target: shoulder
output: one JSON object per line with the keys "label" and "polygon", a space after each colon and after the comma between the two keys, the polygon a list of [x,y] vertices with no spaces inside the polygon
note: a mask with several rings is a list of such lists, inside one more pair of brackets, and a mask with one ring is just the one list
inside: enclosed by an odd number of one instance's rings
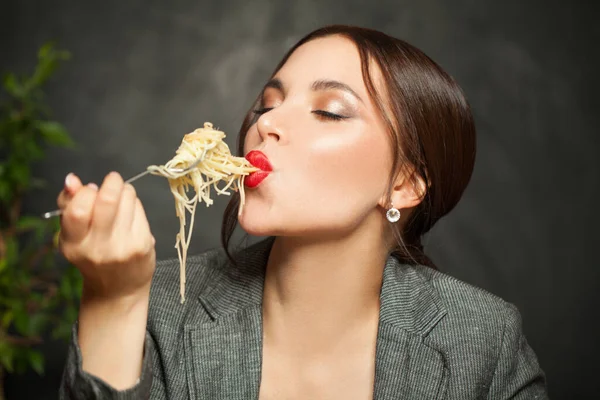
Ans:
{"label": "shoulder", "polygon": [[[451,352],[456,352],[459,357],[466,352],[475,353],[492,359],[496,357],[502,345],[504,332],[520,330],[520,316],[516,307],[495,294],[428,267],[395,264],[399,267],[394,268],[397,282],[402,282],[396,286],[397,295],[405,303],[410,302],[414,315],[413,319],[417,327],[426,326],[419,332],[431,346]],[[406,310],[406,306],[397,310]],[[403,318],[399,314],[396,318]]]}
{"label": "shoulder", "polygon": [[435,270],[425,267],[416,267],[413,271],[421,277],[431,289],[437,298],[439,306],[444,309],[445,315],[423,341],[429,346],[435,348],[443,354],[446,364],[453,369],[461,372],[450,378],[457,388],[477,381],[482,388],[488,388],[490,397],[499,398],[512,398],[518,394],[527,398],[547,398],[545,387],[545,375],[539,364],[535,353],[529,344],[523,331],[521,314],[515,305],[487,291]]}
{"label": "shoulder", "polygon": [[473,285],[442,272],[423,266],[412,267],[414,274],[418,275],[433,292],[439,303],[447,311],[447,318],[464,322],[471,322],[480,325],[488,324],[492,326],[503,325],[518,318],[518,311],[516,307],[502,298],[482,288]]}
{"label": "shoulder", "polygon": [[431,290],[438,306],[444,312],[444,316],[431,331],[426,340],[430,346],[435,347],[443,351],[451,362],[467,361],[482,368],[485,364],[489,369],[495,365],[504,347],[512,345],[507,342],[518,343],[518,338],[523,338],[521,314],[515,305],[486,290],[470,284],[446,274],[427,267],[411,267],[413,273],[423,280],[426,287]]}
{"label": "shoulder", "polygon": [[516,307],[495,294],[470,284],[444,273],[422,265],[409,265],[402,263],[393,256],[388,259],[384,272],[384,282],[382,290],[382,317],[394,324],[424,337],[437,347],[454,346],[471,341],[493,351],[501,344],[503,333],[506,329],[520,324],[520,316]]}

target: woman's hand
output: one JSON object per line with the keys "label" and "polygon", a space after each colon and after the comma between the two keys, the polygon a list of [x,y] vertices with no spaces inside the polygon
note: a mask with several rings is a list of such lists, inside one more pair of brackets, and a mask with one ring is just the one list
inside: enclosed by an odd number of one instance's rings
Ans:
{"label": "woman's hand", "polygon": [[69,174],[65,182],[65,187],[58,197],[58,206],[63,212],[61,219],[60,248],[65,257],[80,270],[83,277],[83,291],[78,320],[78,341],[81,352],[83,370],[101,379],[118,390],[132,388],[141,377],[151,281],[155,267],[155,241],[151,233],[145,213],[133,187],[124,183],[120,175],[113,172],[106,176],[100,188],[93,184],[83,185],[75,175]]}
{"label": "woman's hand", "polygon": [[60,194],[57,201],[59,207],[63,212],[61,219],[60,248],[66,259],[78,268],[84,279],[84,298],[92,298],[96,301],[147,300],[152,276],[155,268],[155,240],[152,234],[142,205],[132,185],[126,184],[118,173],[112,172],[105,177],[100,188],[93,184],[83,185],[78,177],[73,174],[67,176],[64,189]]}

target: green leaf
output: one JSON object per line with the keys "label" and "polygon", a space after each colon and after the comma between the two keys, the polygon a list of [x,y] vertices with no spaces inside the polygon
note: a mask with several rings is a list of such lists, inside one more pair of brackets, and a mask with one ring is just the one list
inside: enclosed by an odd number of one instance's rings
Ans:
{"label": "green leaf", "polygon": [[5,239],[5,258],[8,264],[12,264],[16,262],[18,260],[19,256],[19,248],[17,240],[12,237],[8,237],[6,238]]}
{"label": "green leaf", "polygon": [[23,163],[19,163],[15,162],[16,163],[12,163],[10,170],[10,175],[14,181],[18,183],[18,186],[28,187],[31,171],[29,165]]}
{"label": "green leaf", "polygon": [[23,97],[24,93],[23,87],[18,80],[14,73],[10,73],[5,76],[4,80],[3,85],[6,91],[11,95],[18,98]]}
{"label": "green leaf", "polygon": [[29,322],[29,329],[30,335],[37,335],[41,334],[44,328],[47,324],[48,320],[47,316],[39,312],[30,317]]}
{"label": "green leaf", "polygon": [[[67,302],[80,299],[82,291],[83,285],[83,280],[81,274],[79,270],[73,266],[69,264],[63,275],[61,279],[60,293],[63,298]],[[65,315],[68,315],[70,307],[67,307]],[[73,309],[76,315],[77,311],[74,307]],[[69,321],[70,317],[66,316]]]}
{"label": "green leaf", "polygon": [[53,43],[47,43],[39,49],[38,56],[38,63],[32,77],[27,81],[26,88],[31,89],[42,86],[50,77],[58,67],[59,61],[70,59],[70,52],[55,50]]}
{"label": "green leaf", "polygon": [[11,310],[7,310],[2,317],[2,327],[5,329],[7,329],[12,321],[13,319],[13,313]]}
{"label": "green leaf", "polygon": [[71,281],[67,277],[63,277],[61,281],[59,291],[62,296],[66,298],[70,298],[73,294],[73,289]]}
{"label": "green leaf", "polygon": [[16,225],[16,228],[20,230],[28,230],[37,229],[45,226],[45,222],[42,218],[30,216],[22,216],[18,221]]}
{"label": "green leaf", "polygon": [[48,228],[47,224],[43,224],[47,221],[43,221],[42,223],[35,231],[34,240],[39,244],[41,244],[47,236],[48,232],[47,230]]}
{"label": "green leaf", "polygon": [[12,194],[11,187],[10,183],[6,180],[1,178],[0,183],[0,203],[8,204],[11,202],[12,198]]}
{"label": "green leaf", "polygon": [[46,42],[38,51],[38,58],[39,60],[50,58],[58,60],[66,60],[70,59],[71,55],[68,51],[62,50],[55,50],[55,42]]}
{"label": "green leaf", "polygon": [[38,50],[38,58],[41,59],[47,58],[53,49],[55,44],[51,41],[52,42],[48,42],[41,46]]}
{"label": "green leaf", "polygon": [[41,352],[37,351],[31,351],[29,354],[29,361],[32,368],[32,369],[40,375],[44,375],[44,358]]}
{"label": "green leaf", "polygon": [[30,332],[29,331],[30,326],[29,321],[29,316],[25,311],[21,309],[22,310],[15,311],[14,326],[18,333],[24,336],[28,336]]}
{"label": "green leaf", "polygon": [[81,296],[83,288],[83,280],[79,270],[73,267],[70,267],[73,269],[74,275],[74,285],[75,297],[78,301],[81,297]]}
{"label": "green leaf", "polygon": [[27,158],[31,163],[31,161],[35,161],[43,158],[44,154],[44,152],[40,145],[34,140],[28,140],[24,145],[24,151],[26,154]]}
{"label": "green leaf", "polygon": [[67,340],[68,341],[71,337],[72,332],[73,324],[71,321],[67,322],[64,321],[60,321],[55,327],[52,332],[51,338],[56,340],[57,339]]}
{"label": "green leaf", "polygon": [[[35,265],[31,265],[32,256],[47,242],[51,233],[58,229],[60,221],[56,219],[49,221],[20,213],[14,226],[6,227],[6,221],[0,221],[1,229],[16,229],[17,234],[4,236],[2,255],[0,259],[0,368],[12,373],[33,370],[40,374],[44,372],[44,359],[41,353],[27,346],[16,346],[2,340],[3,336],[9,331],[16,336],[25,338],[56,330],[65,340],[70,337],[72,324],[77,318],[77,298],[81,289],[81,276],[70,273],[77,270],[69,266],[64,270],[56,265],[56,258],[53,252],[45,252]],[[42,85],[48,81],[69,54],[56,48],[50,43],[39,48],[37,63],[33,72],[27,76],[22,76],[15,72],[0,77],[0,91],[4,92],[0,107],[0,208],[4,211],[18,202],[26,203],[31,200],[29,190],[35,185],[40,187],[42,182],[32,178],[35,161],[43,158],[49,146],[72,147],[73,141],[65,127],[50,117],[51,113]],[[62,293],[48,292],[45,284],[33,285],[33,279],[38,279],[59,287]],[[49,263],[49,270],[42,267]]]}
{"label": "green leaf", "polygon": [[14,349],[7,343],[0,342],[0,364],[5,368],[7,372],[12,373],[14,372]]}
{"label": "green leaf", "polygon": [[36,121],[35,126],[39,131],[46,142],[52,145],[60,146],[65,147],[73,147],[74,144],[72,140],[63,125],[57,122],[51,121]]}

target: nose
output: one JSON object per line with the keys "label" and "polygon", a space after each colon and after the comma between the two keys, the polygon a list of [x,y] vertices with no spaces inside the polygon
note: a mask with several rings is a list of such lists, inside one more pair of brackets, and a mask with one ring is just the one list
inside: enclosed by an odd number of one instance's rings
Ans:
{"label": "nose", "polygon": [[275,110],[271,110],[261,115],[257,121],[257,129],[260,136],[263,141],[265,141],[270,138],[276,141],[280,141],[283,135],[282,128],[280,124],[276,115],[277,114]]}

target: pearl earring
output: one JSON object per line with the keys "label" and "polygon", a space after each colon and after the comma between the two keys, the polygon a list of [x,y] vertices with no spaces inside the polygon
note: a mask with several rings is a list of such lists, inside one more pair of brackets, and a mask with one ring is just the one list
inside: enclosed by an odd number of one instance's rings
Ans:
{"label": "pearl earring", "polygon": [[392,205],[392,206],[386,213],[386,218],[387,218],[389,222],[394,223],[400,220],[401,214],[399,210],[397,209]]}

